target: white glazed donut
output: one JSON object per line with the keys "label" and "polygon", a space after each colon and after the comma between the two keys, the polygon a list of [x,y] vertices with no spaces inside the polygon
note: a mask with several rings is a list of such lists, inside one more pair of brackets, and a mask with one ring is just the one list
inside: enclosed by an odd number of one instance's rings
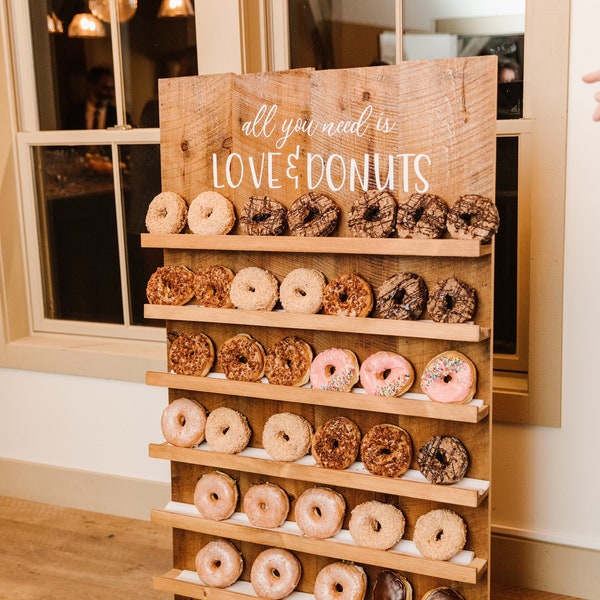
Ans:
{"label": "white glazed donut", "polygon": [[228,233],[232,229],[235,222],[235,214],[233,205],[230,201],[219,193],[214,191],[206,191],[197,195],[190,204],[187,217],[188,225],[191,231],[196,234],[203,235],[223,235]]}
{"label": "white glazed donut", "polygon": [[291,594],[299,582],[301,574],[301,564],[294,554],[287,550],[278,548],[270,548],[263,551],[257,556],[252,565],[250,577],[252,587],[258,596],[275,600],[280,600]]}
{"label": "white glazed donut", "polygon": [[268,311],[272,310],[277,302],[279,295],[279,285],[277,280],[273,274],[267,270],[257,267],[247,267],[240,270],[234,277],[231,285],[230,296],[232,302],[236,308],[247,310],[263,310]]}
{"label": "white glazed donut", "polygon": [[352,538],[358,546],[375,549],[386,550],[398,543],[404,534],[405,519],[401,510],[392,505],[373,500],[358,504],[352,511],[348,527]]}
{"label": "white glazed donut", "polygon": [[194,503],[201,517],[212,520],[219,521],[229,518],[235,510],[238,498],[238,493],[237,482],[227,474],[216,471],[204,474],[197,482],[194,493]]}
{"label": "white glazed donut", "polygon": [[187,204],[184,199],[175,192],[166,191],[160,193],[153,198],[148,207],[145,220],[146,227],[149,233],[154,234],[172,234],[179,233],[185,226],[188,213],[188,209]]}
{"label": "white glazed donut", "polygon": [[204,437],[207,418],[205,408],[200,404],[192,399],[184,398],[179,398],[170,403],[163,411],[161,418],[161,428],[166,441],[175,446],[184,447],[192,447],[197,445],[203,441]]}
{"label": "white glazed donut", "polygon": [[379,351],[366,358],[361,365],[359,373],[361,385],[367,394],[371,395],[391,397],[400,396],[408,390],[414,381],[414,369],[407,359],[401,355],[393,352]]}
{"label": "white glazed donut", "polygon": [[267,528],[276,528],[281,526],[285,521],[289,512],[290,506],[289,498],[286,492],[278,485],[271,483],[260,484],[252,485],[245,494],[243,498],[243,510],[251,524],[256,527]]}
{"label": "white glazed donut", "polygon": [[344,497],[333,489],[321,487],[313,487],[304,491],[297,500],[294,512],[296,524],[306,536],[322,539],[326,539],[335,535],[341,530],[345,513],[346,505]]}
{"label": "white glazed donut", "polygon": [[225,588],[235,583],[242,573],[243,567],[243,559],[241,554],[237,548],[230,542],[224,539],[216,539],[203,546],[198,552],[195,559],[196,570],[202,582],[208,586],[219,588]]}
{"label": "white glazed donut", "polygon": [[316,577],[314,587],[314,596],[315,600],[363,600],[366,593],[367,577],[363,568],[352,563],[340,562],[332,562],[319,571]]}

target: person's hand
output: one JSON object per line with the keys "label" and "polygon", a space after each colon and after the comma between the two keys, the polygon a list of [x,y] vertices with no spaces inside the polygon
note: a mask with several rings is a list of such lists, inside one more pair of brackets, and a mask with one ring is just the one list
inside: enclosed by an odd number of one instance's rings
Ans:
{"label": "person's hand", "polygon": [[[584,75],[582,78],[585,83],[596,83],[600,82],[600,70],[598,70]],[[598,103],[593,114],[593,121],[600,121],[600,91],[595,93],[594,98]]]}

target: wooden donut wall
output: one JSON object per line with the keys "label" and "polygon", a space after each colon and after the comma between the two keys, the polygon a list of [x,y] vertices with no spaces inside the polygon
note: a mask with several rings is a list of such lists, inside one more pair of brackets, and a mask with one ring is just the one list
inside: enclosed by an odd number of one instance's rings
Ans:
{"label": "wooden donut wall", "polygon": [[[311,596],[317,572],[332,560],[351,561],[364,567],[369,577],[368,600],[378,573],[386,568],[401,573],[411,582],[416,600],[432,588],[447,585],[457,588],[467,600],[489,598],[491,433],[491,370],[493,245],[445,238],[437,240],[351,238],[347,225],[348,210],[361,191],[350,189],[347,165],[350,157],[383,157],[376,169],[370,161],[369,185],[387,179],[399,203],[425,182],[450,205],[469,192],[494,198],[496,65],[492,57],[438,61],[410,62],[397,66],[337,71],[304,70],[240,76],[230,74],[171,79],[160,82],[161,144],[163,189],[178,192],[189,202],[200,192],[216,188],[233,202],[237,216],[251,195],[267,195],[288,206],[315,184],[316,163],[307,171],[308,155],[329,158],[329,174],[316,189],[330,196],[342,208],[338,229],[326,238],[244,236],[237,223],[227,236],[198,236],[187,231],[174,235],[142,235],[143,246],[164,249],[165,264],[182,264],[194,269],[218,263],[237,272],[248,265],[268,269],[281,281],[295,267],[320,269],[329,280],[346,273],[358,272],[375,288],[392,275],[406,270],[421,275],[431,290],[439,279],[455,276],[477,289],[478,305],[474,321],[464,324],[436,324],[426,315],[416,321],[292,314],[277,309],[269,312],[203,308],[193,304],[180,307],[145,305],[146,317],[165,320],[167,340],[180,333],[204,332],[217,347],[234,334],[249,333],[267,348],[286,335],[299,335],[317,352],[334,346],[352,349],[361,362],[378,349],[400,352],[413,364],[416,376],[412,389],[401,398],[369,397],[357,389],[348,393],[225,380],[217,363],[209,377],[180,376],[169,372],[148,372],[147,384],[168,388],[170,401],[180,397],[194,397],[210,411],[224,405],[245,413],[253,430],[249,448],[237,455],[220,454],[204,446],[190,450],[158,442],[150,445],[151,457],[172,461],[172,503],[151,513],[153,521],[174,527],[173,570],[154,579],[154,586],[183,598],[225,598],[254,593],[249,583],[252,561],[265,547],[283,547],[293,551],[302,563],[302,576],[295,594]],[[260,447],[264,421],[277,412],[294,412],[307,418],[315,429],[331,417],[343,414],[356,422],[364,435],[376,423],[397,423],[411,434],[415,451],[434,434],[449,434],[461,439],[472,459],[465,481],[445,487],[422,482],[415,459],[407,476],[397,479],[369,475],[359,464],[342,472],[315,466],[311,458],[292,463],[272,461]],[[319,484],[342,492],[347,504],[346,529],[352,507],[371,498],[398,506],[407,518],[403,547],[397,551],[372,550],[355,546],[346,530],[334,539],[316,540],[299,535],[292,522],[294,501],[306,488]],[[463,352],[476,364],[478,375],[476,400],[466,405],[445,405],[428,401],[419,388],[419,377],[430,358],[447,349]],[[415,551],[411,541],[416,518],[434,508],[448,508],[462,515],[469,529],[465,550],[450,561],[428,560]],[[217,537],[232,539],[245,556],[241,581],[228,590],[205,588],[195,579],[195,554],[205,543]],[[207,521],[194,514],[193,493],[198,478],[217,469],[236,478],[240,491],[239,514],[224,522]],[[288,523],[277,530],[255,529],[241,515],[241,499],[250,485],[267,481],[279,484],[293,500]],[[280,125],[287,119],[318,124],[348,122],[350,131],[331,135],[299,128],[278,145]],[[391,175],[387,158],[396,157]],[[273,160],[271,180],[266,165]],[[247,158],[254,157],[254,174]]]}

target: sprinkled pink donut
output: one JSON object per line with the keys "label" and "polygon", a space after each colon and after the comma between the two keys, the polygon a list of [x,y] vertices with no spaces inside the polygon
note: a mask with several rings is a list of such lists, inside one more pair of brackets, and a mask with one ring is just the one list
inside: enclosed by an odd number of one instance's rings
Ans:
{"label": "sprinkled pink donut", "polygon": [[380,351],[370,355],[360,366],[360,382],[366,393],[370,395],[392,397],[401,395],[409,389],[414,380],[414,369],[407,359],[396,353],[384,351]]}
{"label": "sprinkled pink donut", "polygon": [[324,390],[349,392],[358,381],[359,377],[359,369],[357,357],[350,349],[331,348],[323,351],[316,356],[311,365],[310,372],[310,382],[313,388]]}
{"label": "sprinkled pink donut", "polygon": [[433,401],[444,403],[467,403],[474,397],[476,388],[477,378],[475,366],[465,355],[455,351],[448,351],[435,356],[427,365],[422,373],[420,382],[422,391]]}
{"label": "sprinkled pink donut", "polygon": [[196,570],[202,582],[210,587],[223,588],[230,586],[240,577],[243,569],[243,559],[239,550],[230,542],[224,539],[217,539],[208,543],[199,550],[195,559]]}

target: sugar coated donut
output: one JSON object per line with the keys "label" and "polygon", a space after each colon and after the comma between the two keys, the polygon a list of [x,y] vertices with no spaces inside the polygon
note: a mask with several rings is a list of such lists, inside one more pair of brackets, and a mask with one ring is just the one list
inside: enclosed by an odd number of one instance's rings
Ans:
{"label": "sugar coated donut", "polygon": [[421,390],[433,401],[445,403],[465,403],[470,401],[475,395],[477,380],[476,368],[470,359],[460,352],[448,351],[439,354],[430,360],[423,372],[420,379]]}
{"label": "sugar coated donut", "polygon": [[346,508],[345,498],[333,489],[321,487],[313,487],[304,491],[297,500],[294,511],[294,517],[297,525],[304,535],[320,539],[324,539],[334,536],[341,530]]}
{"label": "sugar coated donut", "polygon": [[318,192],[309,192],[294,201],[290,207],[287,214],[287,219],[289,228],[292,234],[296,236],[308,236],[319,237],[327,236],[333,232],[337,226],[340,210],[334,201],[326,195]]}
{"label": "sugar coated donut", "polygon": [[465,600],[464,596],[454,588],[446,587],[439,587],[429,591],[423,596],[422,600]]}
{"label": "sugar coated donut", "polygon": [[403,395],[411,386],[414,380],[414,369],[408,360],[398,353],[383,351],[378,351],[366,358],[360,366],[359,375],[361,384],[366,393],[370,395],[391,397]]}
{"label": "sugar coated donut", "polygon": [[360,446],[361,434],[357,424],[346,417],[338,416],[330,419],[317,428],[313,437],[311,453],[317,464],[322,467],[339,470],[345,469],[355,462]]}
{"label": "sugar coated donut", "polygon": [[264,374],[265,352],[261,344],[251,336],[247,334],[239,334],[228,339],[220,345],[217,354],[217,362],[225,374],[226,378],[231,380],[251,382],[258,381]]}
{"label": "sugar coated donut", "polygon": [[437,195],[426,193],[415,193],[410,196],[408,200],[400,204],[397,215],[396,226],[398,237],[403,238],[430,239],[440,238],[446,230],[446,222],[448,207],[444,200]]}
{"label": "sugar coated donut", "polygon": [[392,276],[375,290],[377,314],[384,318],[404,320],[416,320],[421,316],[427,306],[428,291],[426,283],[420,276],[413,273],[403,272]]}
{"label": "sugar coated donut", "polygon": [[283,308],[286,312],[309,314],[314,314],[320,311],[323,304],[323,296],[326,284],[325,276],[319,271],[315,269],[303,268],[297,268],[288,273],[281,283],[279,291],[280,301]]}
{"label": "sugar coated donut", "polygon": [[161,421],[161,429],[166,441],[175,446],[182,447],[192,447],[197,445],[204,440],[205,430],[207,417],[205,408],[199,403],[191,399],[185,398],[178,398],[170,403],[162,412]]}
{"label": "sugar coated donut", "polygon": [[278,485],[270,483],[252,485],[244,495],[243,500],[243,510],[251,524],[256,527],[265,528],[276,528],[281,526],[285,521],[288,515],[290,508],[290,502],[287,493]]}
{"label": "sugar coated donut", "polygon": [[434,509],[419,517],[414,525],[413,540],[419,552],[426,558],[434,560],[449,560],[465,547],[467,529],[463,518],[452,510],[446,509]]}
{"label": "sugar coated donut", "polygon": [[219,521],[227,519],[234,513],[238,498],[238,493],[237,482],[227,474],[216,471],[204,474],[197,482],[194,493],[194,504],[202,518]]}
{"label": "sugar coated donut", "polygon": [[499,228],[499,214],[496,205],[488,198],[474,194],[462,195],[450,209],[447,216],[447,229],[452,238],[463,239],[474,239],[486,243],[490,241]]}
{"label": "sugar coated donut", "polygon": [[253,196],[245,202],[240,215],[240,226],[243,232],[248,235],[261,236],[276,236],[280,235],[285,231],[287,210],[282,204],[266,196],[261,197]]}
{"label": "sugar coated donut", "polygon": [[224,539],[217,539],[209,542],[200,549],[196,555],[195,562],[196,570],[201,581],[208,586],[218,588],[225,588],[236,582],[239,578],[243,569],[243,560],[242,555],[238,549],[229,541]]}
{"label": "sugar coated donut", "polygon": [[263,429],[262,444],[269,456],[275,460],[290,462],[298,460],[307,454],[311,444],[313,430],[311,424],[303,416],[287,412],[274,414],[266,421]]}
{"label": "sugar coated donut", "polygon": [[208,336],[202,333],[192,335],[181,334],[174,338],[169,349],[169,361],[172,369],[176,374],[183,375],[199,376],[202,377],[208,374],[214,362],[215,355],[213,342]]}
{"label": "sugar coated donut", "polygon": [[296,587],[300,579],[302,570],[300,561],[290,551],[279,548],[270,548],[263,551],[257,556],[252,565],[250,576],[251,585],[258,596],[275,600],[280,600],[291,594]]}
{"label": "sugar coated donut", "polygon": [[411,583],[401,574],[386,570],[380,572],[377,577],[373,590],[372,600],[412,600],[413,596],[413,591]]}
{"label": "sugar coated donut", "polygon": [[203,235],[225,235],[232,229],[235,222],[235,214],[233,204],[226,198],[219,193],[214,191],[206,191],[197,195],[192,201],[189,206],[187,219],[189,228],[194,234]]}
{"label": "sugar coated donut", "polygon": [[367,580],[366,573],[362,567],[354,564],[339,561],[330,563],[319,571],[315,579],[313,596],[314,595],[315,600],[363,600],[366,594]]}
{"label": "sugar coated donut", "polygon": [[352,510],[348,527],[352,538],[358,546],[382,550],[387,550],[399,542],[404,533],[405,519],[401,510],[393,505],[373,500],[359,504]]}
{"label": "sugar coated donut", "polygon": [[366,433],[361,442],[361,456],[366,469],[372,474],[389,477],[400,477],[409,469],[413,454],[412,439],[408,432],[401,427],[391,424],[380,424],[373,427]]}
{"label": "sugar coated donut", "polygon": [[469,456],[467,450],[460,440],[452,436],[444,435],[435,435],[423,444],[418,452],[417,461],[421,473],[432,483],[440,485],[447,485],[456,483],[464,477],[469,465]]}
{"label": "sugar coated donut", "polygon": [[374,300],[372,287],[364,278],[355,273],[349,273],[337,277],[328,283],[323,294],[323,307],[325,314],[330,315],[357,317],[364,317],[368,316],[373,307]]}
{"label": "sugar coated donut", "polygon": [[330,348],[319,353],[314,359],[311,365],[310,372],[310,383],[313,388],[324,390],[349,392],[359,379],[359,369],[358,360],[355,354],[350,349]]}
{"label": "sugar coated donut", "polygon": [[313,355],[312,349],[308,343],[296,336],[286,336],[269,348],[265,357],[265,375],[271,384],[291,386],[302,386],[308,382]]}
{"label": "sugar coated donut", "polygon": [[464,323],[471,320],[475,313],[477,305],[477,295],[475,290],[470,286],[464,282],[453,277],[439,281],[430,293],[427,305],[427,309],[433,321],[443,323]]}
{"label": "sugar coated donut", "polygon": [[196,304],[206,307],[217,308],[232,308],[233,304],[230,298],[230,292],[231,286],[234,276],[234,272],[230,269],[226,267],[218,265],[212,265],[203,268],[196,272],[194,282],[194,291]]}
{"label": "sugar coated donut", "polygon": [[195,276],[194,272],[182,265],[159,266],[150,277],[147,284],[146,291],[147,300],[150,304],[169,305],[183,305],[190,301],[194,295],[194,286]]}
{"label": "sugar coated donut", "polygon": [[396,223],[397,204],[395,198],[386,190],[368,190],[353,203],[348,216],[348,226],[353,237],[384,238],[389,237],[394,231]]}
{"label": "sugar coated donut", "polygon": [[235,454],[242,451],[249,443],[251,432],[246,416],[236,410],[226,407],[219,407],[209,413],[207,420],[205,432],[205,437],[208,444],[212,450],[229,454]]}
{"label": "sugar coated donut", "polygon": [[278,299],[278,291],[279,285],[277,280],[274,275],[267,270],[257,267],[247,267],[240,270],[235,276],[232,282],[230,291],[231,299],[236,308],[247,310],[262,310],[269,311],[273,309]]}
{"label": "sugar coated donut", "polygon": [[149,233],[154,234],[175,234],[181,232],[185,226],[187,220],[188,210],[186,201],[180,196],[174,192],[168,191],[160,193],[153,198],[148,207],[145,219],[145,224]]}

